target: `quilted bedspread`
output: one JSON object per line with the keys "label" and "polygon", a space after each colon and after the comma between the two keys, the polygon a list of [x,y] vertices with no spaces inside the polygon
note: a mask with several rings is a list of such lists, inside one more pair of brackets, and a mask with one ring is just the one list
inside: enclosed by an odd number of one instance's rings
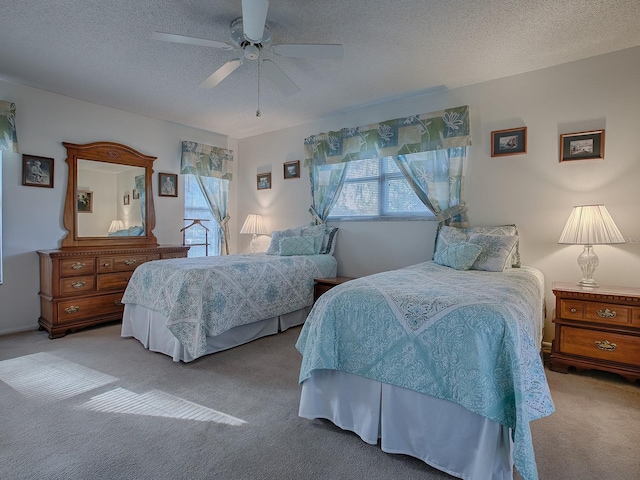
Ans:
{"label": "quilted bedspread", "polygon": [[474,412],[511,428],[514,440],[513,463],[526,480],[538,479],[529,422],[551,414],[554,410],[540,355],[543,321],[544,279],[540,271],[530,267],[514,268],[502,272],[460,271],[438,265],[431,261],[401,269],[360,278],[333,288],[319,298],[308,317],[295,346],[303,356],[299,380],[301,384],[315,368],[339,370],[455,402]]}
{"label": "quilted bedspread", "polygon": [[288,313],[312,305],[314,278],[335,277],[337,265],[335,258],[330,255],[284,256],[257,254],[241,254],[237,255],[161,260],[144,263],[136,268],[126,289],[122,301],[126,304],[138,304],[167,316],[167,326],[185,347],[192,358],[204,355],[207,336],[215,336],[236,326],[250,323]]}

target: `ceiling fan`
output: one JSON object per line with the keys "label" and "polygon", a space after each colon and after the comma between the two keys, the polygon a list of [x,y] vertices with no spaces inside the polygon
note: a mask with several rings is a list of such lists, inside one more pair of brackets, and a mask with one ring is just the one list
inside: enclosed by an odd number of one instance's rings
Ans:
{"label": "ceiling fan", "polygon": [[230,29],[231,44],[224,42],[160,32],[152,33],[152,39],[184,44],[210,47],[224,50],[241,52],[240,58],[231,59],[201,83],[198,87],[211,89],[215,87],[232,73],[246,61],[256,61],[258,65],[258,108],[255,116],[260,116],[259,99],[261,71],[287,97],[300,91],[299,87],[271,60],[261,58],[262,51],[267,51],[283,57],[334,59],[343,59],[343,47],[339,44],[272,44],[272,36],[270,28],[266,23],[267,12],[269,4],[269,0],[242,0],[242,16],[235,19],[231,22]]}

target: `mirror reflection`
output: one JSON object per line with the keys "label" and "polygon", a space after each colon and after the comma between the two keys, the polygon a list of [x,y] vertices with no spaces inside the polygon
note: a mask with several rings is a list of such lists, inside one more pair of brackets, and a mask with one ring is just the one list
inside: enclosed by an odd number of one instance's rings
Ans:
{"label": "mirror reflection", "polygon": [[144,236],[145,216],[145,168],[90,160],[78,159],[77,168],[76,215],[77,233],[78,237]]}

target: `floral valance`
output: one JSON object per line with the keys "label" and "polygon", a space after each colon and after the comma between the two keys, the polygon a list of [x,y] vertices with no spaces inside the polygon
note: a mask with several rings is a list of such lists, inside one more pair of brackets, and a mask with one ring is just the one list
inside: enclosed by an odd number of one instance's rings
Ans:
{"label": "floral valance", "polygon": [[182,141],[182,147],[181,174],[193,174],[201,176],[232,180],[232,173],[233,151],[213,146],[201,144],[194,142]]}
{"label": "floral valance", "polygon": [[370,125],[318,134],[305,139],[305,163],[317,165],[341,163],[356,160],[393,156],[459,147],[472,145],[469,124],[469,106],[461,106],[454,108],[390,120]]}
{"label": "floral valance", "polygon": [[7,101],[0,101],[0,150],[9,150],[18,153],[18,144],[15,123],[15,104]]}

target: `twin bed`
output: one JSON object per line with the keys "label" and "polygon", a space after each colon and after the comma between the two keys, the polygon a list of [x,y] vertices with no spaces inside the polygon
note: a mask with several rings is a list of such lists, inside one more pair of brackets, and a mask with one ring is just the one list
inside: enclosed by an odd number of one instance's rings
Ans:
{"label": "twin bed", "polygon": [[176,361],[187,361],[303,323],[296,347],[302,355],[300,382],[302,386],[299,416],[311,419],[323,418],[358,434],[366,443],[377,444],[386,452],[411,455],[456,477],[473,480],[512,479],[514,463],[524,480],[538,479],[529,422],[552,413],[553,407],[540,355],[544,310],[544,278],[537,269],[521,266],[511,230],[466,231],[444,227],[438,238],[435,260],[353,280],[337,286],[320,297],[313,307],[313,278],[336,276],[336,260],[329,254],[291,256],[265,255],[237,255],[207,259],[179,259],[150,262],[137,268],[124,295],[123,336],[134,336],[148,348],[171,356]]}

